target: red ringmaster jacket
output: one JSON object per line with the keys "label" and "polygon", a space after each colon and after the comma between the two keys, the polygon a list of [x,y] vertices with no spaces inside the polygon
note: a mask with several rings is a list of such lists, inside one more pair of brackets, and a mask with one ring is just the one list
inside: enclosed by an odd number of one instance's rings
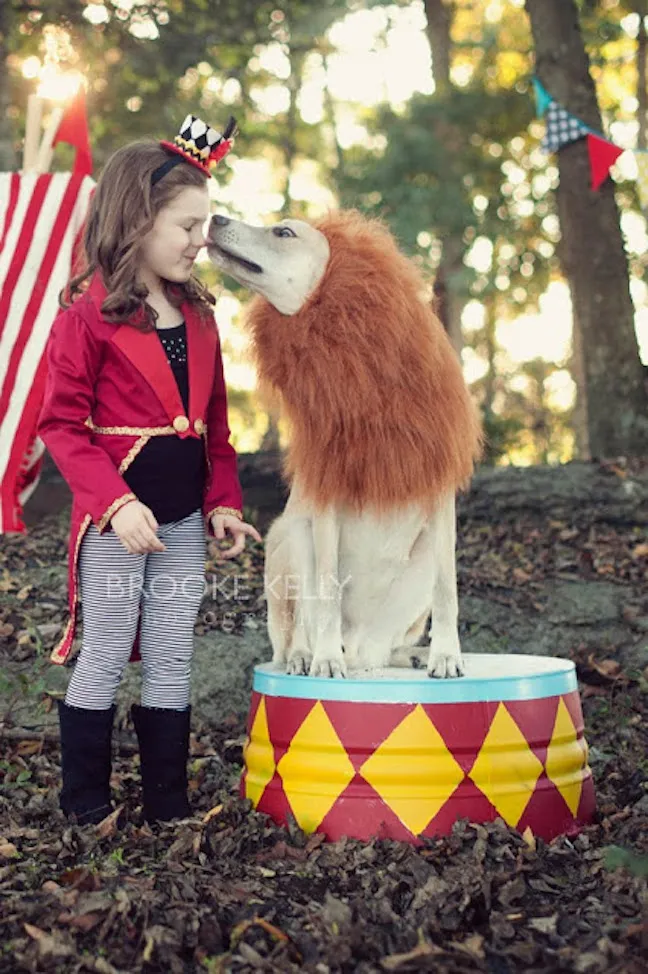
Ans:
{"label": "red ringmaster jacket", "polygon": [[[76,628],[79,602],[78,559],[81,542],[91,521],[101,533],[110,528],[110,519],[120,507],[135,497],[121,476],[152,436],[203,437],[208,469],[203,505],[207,533],[214,536],[210,518],[214,512],[241,514],[242,502],[235,451],[228,438],[227,403],[219,339],[212,319],[204,320],[189,302],[181,305],[186,324],[189,383],[189,415],[185,415],[182,399],[162,345],[155,331],[144,333],[128,323],[113,324],[103,319],[100,308],[106,292],[99,274],[94,276],[86,293],[56,317],[47,345],[48,378],[37,431],[73,494],[68,565],[70,615],[63,636],[50,657],[57,663],[64,663],[69,655]],[[138,658],[139,629],[131,657]]]}

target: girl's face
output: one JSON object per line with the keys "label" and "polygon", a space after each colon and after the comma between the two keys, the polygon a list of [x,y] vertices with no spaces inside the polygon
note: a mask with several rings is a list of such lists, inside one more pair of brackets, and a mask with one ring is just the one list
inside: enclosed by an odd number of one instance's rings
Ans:
{"label": "girl's face", "polygon": [[143,239],[141,247],[138,278],[150,288],[162,279],[177,283],[183,283],[189,279],[198,252],[205,244],[204,227],[209,215],[209,196],[206,183],[204,187],[185,187],[158,214],[152,228]]}

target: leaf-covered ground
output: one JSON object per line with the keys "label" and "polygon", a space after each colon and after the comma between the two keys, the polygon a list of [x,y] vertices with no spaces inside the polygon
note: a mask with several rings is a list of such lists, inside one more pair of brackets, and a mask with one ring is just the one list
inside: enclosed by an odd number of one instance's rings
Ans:
{"label": "leaf-covered ground", "polygon": [[[341,972],[428,971],[453,973],[592,972],[639,974],[648,968],[648,672],[625,671],[614,658],[574,645],[598,803],[597,821],[575,839],[560,838],[550,843],[522,837],[499,822],[482,827],[459,822],[452,836],[431,841],[419,849],[390,841],[330,843],[273,825],[236,796],[245,729],[234,715],[218,727],[196,726],[191,740],[192,820],[151,828],[140,821],[137,747],[129,726],[117,732],[113,786],[122,813],[98,827],[71,827],[57,810],[58,750],[51,733],[26,732],[13,721],[10,704],[0,714],[0,971],[115,972]],[[646,614],[646,538],[639,529],[592,525],[583,512],[571,522],[542,523],[523,518],[491,528],[464,522],[459,543],[461,588],[522,607],[534,598],[534,582],[560,572],[574,578],[612,578],[628,586],[629,625]],[[46,520],[27,536],[2,538],[0,638],[4,639],[0,658],[31,673],[53,644],[63,618],[65,593],[60,568],[65,556],[66,519]],[[248,553],[244,566],[262,625],[261,551]],[[199,626],[208,631],[218,617],[218,599],[204,604]],[[248,600],[240,636],[251,618]],[[33,683],[21,691],[39,694]]]}

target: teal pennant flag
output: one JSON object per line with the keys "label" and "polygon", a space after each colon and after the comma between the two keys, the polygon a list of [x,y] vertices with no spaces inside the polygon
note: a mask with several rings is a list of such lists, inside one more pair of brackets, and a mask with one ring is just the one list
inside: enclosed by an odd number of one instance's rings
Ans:
{"label": "teal pennant flag", "polygon": [[542,117],[553,100],[541,83],[536,77],[533,77],[533,84],[535,93],[537,117]]}

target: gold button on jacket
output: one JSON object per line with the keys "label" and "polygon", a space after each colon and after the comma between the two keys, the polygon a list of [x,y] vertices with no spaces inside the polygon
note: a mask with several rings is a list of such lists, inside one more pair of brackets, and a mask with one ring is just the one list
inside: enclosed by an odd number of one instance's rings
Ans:
{"label": "gold button on jacket", "polygon": [[188,429],[190,424],[188,418],[184,415],[180,415],[175,417],[172,424],[175,430],[180,433],[184,432]]}
{"label": "gold button on jacket", "polygon": [[204,421],[199,418],[195,420],[194,425],[195,432],[199,435],[201,435],[205,432],[206,428]]}

